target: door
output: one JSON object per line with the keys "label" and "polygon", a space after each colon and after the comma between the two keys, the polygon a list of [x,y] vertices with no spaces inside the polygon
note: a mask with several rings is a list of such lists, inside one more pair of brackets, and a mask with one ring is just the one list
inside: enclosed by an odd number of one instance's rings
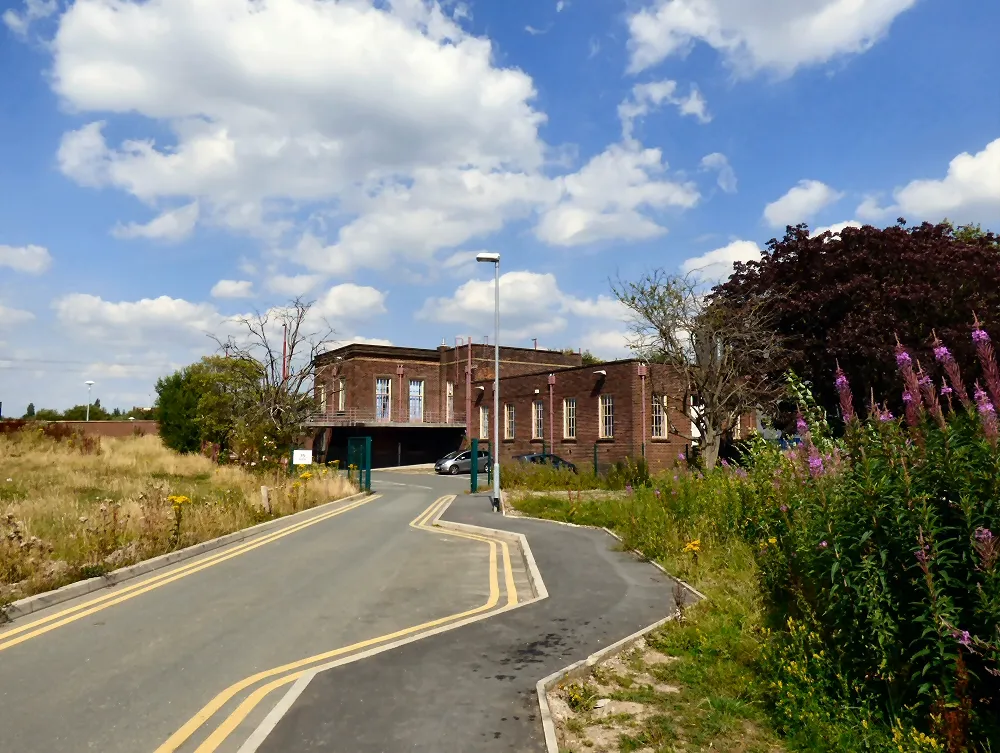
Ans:
{"label": "door", "polygon": [[467,451],[461,454],[456,460],[455,462],[460,472],[471,472],[471,453]]}
{"label": "door", "polygon": [[[488,469],[489,459],[489,455],[488,451],[480,450],[479,453],[479,457],[478,470],[481,472],[486,472]],[[471,473],[471,466],[470,471]]]}

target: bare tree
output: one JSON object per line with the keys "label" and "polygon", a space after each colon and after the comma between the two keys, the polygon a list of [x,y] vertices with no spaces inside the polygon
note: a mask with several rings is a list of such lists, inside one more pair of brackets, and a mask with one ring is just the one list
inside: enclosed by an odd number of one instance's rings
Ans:
{"label": "bare tree", "polygon": [[770,316],[766,302],[753,302],[735,309],[714,300],[705,294],[704,287],[696,273],[678,277],[658,269],[633,282],[619,280],[611,284],[615,296],[631,313],[629,348],[650,363],[663,363],[674,367],[683,384],[685,410],[700,433],[699,443],[707,469],[716,464],[724,434],[745,414],[771,407],[781,395],[783,385],[770,376],[783,352],[781,339],[769,326]]}
{"label": "bare tree", "polygon": [[234,370],[237,380],[239,433],[243,443],[262,447],[266,438],[282,451],[301,437],[308,416],[315,410],[313,387],[316,374],[316,357],[332,344],[333,331],[328,324],[309,315],[313,304],[297,298],[288,305],[237,320],[243,332],[239,337],[231,335],[224,341],[214,337],[225,357],[241,361],[247,367]]}

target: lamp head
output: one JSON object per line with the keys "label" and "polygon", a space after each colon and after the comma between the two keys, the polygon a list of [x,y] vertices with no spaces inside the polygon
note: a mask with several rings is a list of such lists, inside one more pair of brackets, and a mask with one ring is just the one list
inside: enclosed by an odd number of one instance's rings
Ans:
{"label": "lamp head", "polygon": [[491,263],[499,264],[500,260],[500,253],[483,252],[476,255],[476,262]]}
{"label": "lamp head", "polygon": [[84,383],[89,387],[96,383],[95,382],[91,380],[88,380]]}

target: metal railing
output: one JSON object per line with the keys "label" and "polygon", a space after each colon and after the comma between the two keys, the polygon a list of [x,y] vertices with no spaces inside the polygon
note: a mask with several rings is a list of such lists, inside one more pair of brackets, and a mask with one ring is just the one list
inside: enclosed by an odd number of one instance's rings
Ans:
{"label": "metal railing", "polygon": [[348,409],[343,411],[329,410],[312,414],[308,420],[309,425],[337,426],[375,425],[398,426],[440,426],[465,427],[465,414],[455,414],[448,416],[443,412],[423,411],[421,415],[406,414],[400,417],[398,408],[386,415],[381,411],[357,409]]}

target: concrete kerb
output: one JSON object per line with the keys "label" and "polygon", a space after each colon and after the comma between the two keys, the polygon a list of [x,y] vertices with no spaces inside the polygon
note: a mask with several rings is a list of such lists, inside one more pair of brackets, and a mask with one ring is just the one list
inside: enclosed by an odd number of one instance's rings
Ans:
{"label": "concrete kerb", "polygon": [[333,505],[344,504],[369,495],[365,491],[250,527],[112,571],[106,574],[69,584],[58,589],[35,595],[13,602],[0,610],[0,622],[12,620],[73,599],[141,576],[202,554],[308,518],[321,512]]}
{"label": "concrete kerb", "polygon": [[588,674],[592,667],[630,648],[651,632],[676,619],[680,615],[679,611],[674,614],[664,618],[601,650],[592,654],[585,659],[577,662],[540,680],[536,686],[547,753],[559,753],[558,742],[555,725],[547,699],[548,692],[554,687],[567,680],[582,678]]}

